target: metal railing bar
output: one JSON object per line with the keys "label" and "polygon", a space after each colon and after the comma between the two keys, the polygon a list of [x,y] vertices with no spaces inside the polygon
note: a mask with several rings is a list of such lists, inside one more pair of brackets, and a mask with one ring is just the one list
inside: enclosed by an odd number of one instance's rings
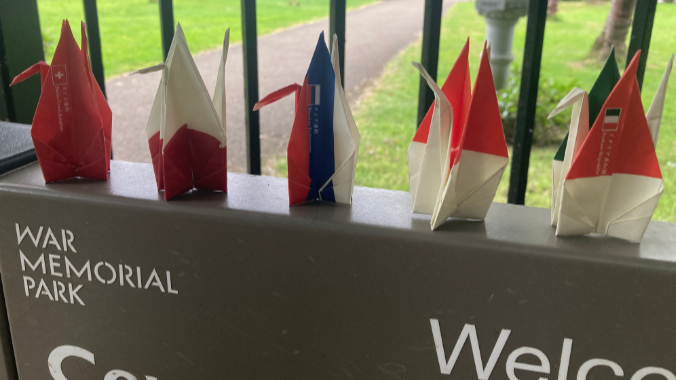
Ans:
{"label": "metal railing bar", "polygon": [[637,73],[637,79],[639,84],[639,88],[642,88],[643,80],[648,56],[654,19],[656,11],[657,0],[638,0],[636,4],[629,46],[627,53],[626,63],[628,66],[637,51],[641,49],[641,56],[639,61],[639,65]]}
{"label": "metal railing bar", "polygon": [[6,78],[3,78],[5,97],[12,100],[5,104],[9,107],[7,114],[11,121],[29,124],[32,123],[35,110],[40,97],[41,89],[39,77],[30,78],[19,86],[8,88],[9,81],[24,70],[37,62],[44,60],[43,44],[38,14],[37,0],[0,0],[0,26],[2,30],[0,36],[3,40],[4,48],[4,57],[0,57],[2,61],[3,70],[6,70]]}
{"label": "metal railing bar", "polygon": [[105,79],[102,55],[100,33],[97,9],[97,0],[83,0],[87,33],[89,46],[89,51],[91,67],[95,78],[98,83],[101,90],[106,97]]}
{"label": "metal railing bar", "polygon": [[539,79],[548,3],[548,0],[530,0],[529,5],[527,27],[521,78],[521,83],[518,103],[515,138],[514,143],[508,197],[508,203],[524,205],[527,187],[529,163],[534,128]]}
{"label": "metal railing bar", "polygon": [[159,0],[160,16],[161,34],[163,54],[163,60],[166,61],[172,42],[174,34],[175,28],[173,13],[173,7],[172,0]]}
{"label": "metal railing bar", "polygon": [[[425,0],[425,5],[423,27],[423,36],[422,47],[421,64],[427,71],[432,78],[436,80],[438,68],[439,50],[441,22],[443,6],[443,0]],[[434,100],[434,94],[426,82],[424,78],[420,77],[418,104],[418,118],[416,128],[420,125]]]}
{"label": "metal railing bar", "polygon": [[345,82],[345,74],[344,70],[345,54],[346,21],[346,0],[330,0],[330,30],[328,42],[331,52],[333,48],[333,36],[334,34],[338,36],[338,46],[341,81],[341,84],[344,88]]}
{"label": "metal railing bar", "polygon": [[9,84],[11,81],[9,77],[8,70],[6,63],[5,55],[4,40],[2,30],[2,24],[0,19],[0,121],[7,121],[15,119],[13,103],[11,96],[11,92],[9,88]]}
{"label": "metal railing bar", "polygon": [[257,50],[257,35],[256,0],[241,0],[242,39],[243,57],[244,94],[246,141],[247,167],[247,172],[250,174],[261,175],[260,130],[259,112],[254,112],[253,107],[258,102],[259,98]]}

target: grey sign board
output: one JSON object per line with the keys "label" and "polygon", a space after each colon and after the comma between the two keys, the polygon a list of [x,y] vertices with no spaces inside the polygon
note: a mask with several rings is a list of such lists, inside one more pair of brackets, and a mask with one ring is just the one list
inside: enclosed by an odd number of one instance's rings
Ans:
{"label": "grey sign board", "polygon": [[230,174],[228,195],[198,191],[165,203],[157,193],[150,165],[113,162],[109,182],[75,181],[46,185],[36,164],[0,178],[0,266],[19,378],[23,380],[320,379],[423,379],[427,380],[510,379],[672,379],[676,368],[676,225],[653,221],[640,246],[605,237],[555,238],[547,210],[494,203],[485,222],[451,220],[432,233],[427,216],[411,215],[408,193],[356,187],[353,207],[314,203],[289,208],[285,180]]}

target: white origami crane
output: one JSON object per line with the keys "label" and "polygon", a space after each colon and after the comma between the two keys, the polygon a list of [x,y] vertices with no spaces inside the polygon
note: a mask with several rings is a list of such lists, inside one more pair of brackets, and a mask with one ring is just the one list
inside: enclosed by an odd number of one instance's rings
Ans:
{"label": "white origami crane", "polygon": [[157,182],[158,190],[163,190],[166,201],[193,188],[227,191],[227,145],[226,136],[224,71],[229,45],[229,28],[225,33],[222,55],[213,100],[209,95],[188,48],[182,28],[178,25],[165,63],[138,72],[142,73],[163,70],[162,79],[155,98],[146,130]]}
{"label": "white origami crane", "polygon": [[550,117],[573,104],[573,113],[568,143],[562,165],[554,161],[553,174],[552,225],[557,227],[556,236],[576,235],[594,233],[611,236],[635,242],[640,242],[656,207],[664,187],[655,151],[668,79],[673,63],[672,56],[647,116],[643,112],[636,74],[640,52],[634,58],[602,107],[593,127],[589,130],[589,106],[587,93],[576,88],[562,100]]}
{"label": "white origami crane", "polygon": [[408,149],[412,212],[432,214],[431,227],[435,230],[450,217],[474,219],[484,219],[493,200],[502,175],[508,162],[508,156],[495,89],[489,62],[490,51],[485,43],[473,94],[470,90],[468,58],[469,40],[450,73],[442,91],[421,65],[413,63],[435,93],[435,101]]}

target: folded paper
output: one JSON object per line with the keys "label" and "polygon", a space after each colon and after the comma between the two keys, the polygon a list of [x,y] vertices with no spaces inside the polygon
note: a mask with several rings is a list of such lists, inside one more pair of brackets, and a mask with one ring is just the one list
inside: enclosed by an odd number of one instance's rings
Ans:
{"label": "folded paper", "polygon": [[[655,151],[666,87],[673,60],[672,56],[648,116],[644,114],[636,74],[640,55],[639,51],[608,95],[606,90],[595,91],[599,82],[614,83],[615,63],[607,64],[588,98],[583,90],[575,89],[559,105],[553,113],[557,113],[573,104],[573,115],[568,143],[565,151],[563,163],[559,169],[554,168],[554,181],[559,170],[558,196],[552,207],[552,220],[557,236],[578,235],[593,233],[615,237],[635,242],[640,242],[664,189],[662,177]],[[596,101],[606,98],[597,113],[592,100],[592,92]],[[585,108],[589,113],[589,118],[584,117]]]}
{"label": "folded paper", "polygon": [[[560,194],[559,190],[574,158],[577,154],[588,133],[589,129],[594,123],[603,105],[620,78],[620,74],[613,48],[599,76],[588,95],[584,90],[575,88],[560,102],[550,115],[550,119],[569,107],[573,106],[570,129],[559,148],[552,163],[552,184],[553,184],[551,221],[552,227],[557,225],[560,208]],[[575,143],[568,147],[568,140]]]}
{"label": "folded paper", "polygon": [[484,45],[479,69],[473,91],[471,91],[469,68],[469,44],[468,40],[441,90],[420,64],[414,64],[435,94],[435,101],[421,124],[408,149],[412,212],[432,214],[431,229],[436,229],[450,217],[473,219],[484,219],[493,200],[502,175],[509,160],[496,93],[489,61],[490,52],[488,46]]}
{"label": "folded paper", "polygon": [[90,64],[85,24],[81,22],[81,48],[77,45],[68,22],[63,20],[61,34],[51,65],[41,62],[32,66],[17,76],[10,85],[15,85],[40,72],[41,94],[31,128],[31,134],[39,164],[46,182],[50,183],[79,177],[100,180],[107,180],[110,167],[112,120],[112,113],[100,88],[93,75]]}
{"label": "folded paper", "polygon": [[290,205],[316,200],[347,204],[351,204],[360,139],[358,131],[341,84],[337,36],[333,37],[333,49],[330,55],[324,40],[323,32],[319,39],[307,73],[302,86],[297,84],[293,84],[270,94],[255,104],[254,111],[294,93],[295,99],[295,116],[287,151],[289,201]]}
{"label": "folded paper", "polygon": [[153,105],[146,129],[158,190],[164,190],[164,200],[169,200],[194,188],[217,191],[227,191],[227,152],[224,72],[229,45],[229,29],[226,31],[214,95],[211,99],[191,55],[180,23],[177,28],[165,63],[138,72],[143,73],[162,70],[162,78]]}

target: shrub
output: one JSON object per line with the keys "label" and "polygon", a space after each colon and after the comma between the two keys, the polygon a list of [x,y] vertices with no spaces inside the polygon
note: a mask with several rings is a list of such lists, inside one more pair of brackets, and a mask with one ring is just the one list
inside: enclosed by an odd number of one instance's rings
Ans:
{"label": "shrub", "polygon": [[[540,78],[535,117],[535,128],[533,134],[533,145],[540,146],[554,146],[560,144],[568,129],[571,119],[571,111],[565,111],[548,121],[548,116],[558,104],[577,84],[577,80],[566,83],[550,78]],[[504,132],[507,142],[511,144],[514,142],[520,85],[521,71],[517,64],[512,64],[509,82],[507,87],[498,91],[498,101],[501,113]]]}

